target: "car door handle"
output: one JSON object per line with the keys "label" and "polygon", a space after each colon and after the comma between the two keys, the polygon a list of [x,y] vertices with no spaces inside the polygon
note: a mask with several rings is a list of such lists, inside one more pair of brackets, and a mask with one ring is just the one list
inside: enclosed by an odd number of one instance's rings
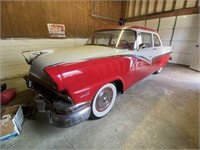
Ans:
{"label": "car door handle", "polygon": [[151,49],[154,50],[158,50],[155,48]]}

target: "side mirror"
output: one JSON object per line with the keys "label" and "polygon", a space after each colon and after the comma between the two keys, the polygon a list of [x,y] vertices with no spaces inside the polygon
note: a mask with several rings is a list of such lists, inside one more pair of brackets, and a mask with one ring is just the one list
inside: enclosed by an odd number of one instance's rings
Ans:
{"label": "side mirror", "polygon": [[143,43],[139,45],[139,49],[147,48],[145,47],[147,46]]}
{"label": "side mirror", "polygon": [[142,42],[139,46],[139,47],[138,51],[142,50],[140,49],[146,48],[146,45],[143,43]]}

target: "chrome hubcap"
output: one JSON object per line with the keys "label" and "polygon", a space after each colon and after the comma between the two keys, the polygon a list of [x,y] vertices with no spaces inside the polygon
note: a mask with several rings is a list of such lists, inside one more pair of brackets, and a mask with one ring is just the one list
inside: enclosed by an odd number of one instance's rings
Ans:
{"label": "chrome hubcap", "polygon": [[96,107],[97,111],[102,112],[100,111],[104,111],[107,107],[108,109],[108,107],[110,104],[112,100],[113,96],[113,92],[111,88],[106,88],[102,90],[99,94],[96,101]]}

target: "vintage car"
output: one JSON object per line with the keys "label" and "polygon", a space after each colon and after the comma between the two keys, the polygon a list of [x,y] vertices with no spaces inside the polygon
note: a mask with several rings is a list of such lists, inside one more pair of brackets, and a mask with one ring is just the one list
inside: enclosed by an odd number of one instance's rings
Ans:
{"label": "vintage car", "polygon": [[157,32],[151,29],[137,26],[118,26],[114,27],[103,28],[95,31],[84,46],[67,48],[60,50],[27,51],[22,53],[30,66],[30,70],[28,75],[24,77],[29,88],[33,89],[34,93],[34,100],[36,101],[39,112],[48,112],[50,123],[57,127],[66,127],[74,125],[88,119],[88,118],[97,119],[105,116],[110,112],[115,102],[118,93],[124,93],[125,90],[137,82],[154,73],[159,73],[170,58],[171,47],[164,47]]}

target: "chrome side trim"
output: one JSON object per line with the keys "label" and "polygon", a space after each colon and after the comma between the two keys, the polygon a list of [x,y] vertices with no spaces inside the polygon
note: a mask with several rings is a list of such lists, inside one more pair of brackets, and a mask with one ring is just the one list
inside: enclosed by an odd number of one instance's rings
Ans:
{"label": "chrome side trim", "polygon": [[133,56],[138,58],[139,59],[143,60],[148,63],[151,64],[152,64],[153,59],[157,59],[156,58],[161,56],[164,55],[172,53],[172,51],[162,54],[158,55],[154,57],[150,60],[145,57],[141,55],[139,55],[132,53],[134,54],[127,53],[114,55],[104,56],[90,58],[82,59],[74,61],[68,62],[62,62],[47,66],[47,67],[51,67],[59,65],[66,64],[66,63],[69,64],[78,63],[86,61],[90,61],[91,60],[104,58],[115,57],[125,57],[130,56],[128,57],[133,57]]}
{"label": "chrome side trim", "polygon": [[152,61],[147,59],[146,57],[138,55],[135,55],[135,57],[146,62],[151,65],[152,65]]}
{"label": "chrome side trim", "polygon": [[155,56],[156,57],[152,58],[152,61],[155,59],[164,55],[171,54],[173,52],[171,51],[169,52]]}

